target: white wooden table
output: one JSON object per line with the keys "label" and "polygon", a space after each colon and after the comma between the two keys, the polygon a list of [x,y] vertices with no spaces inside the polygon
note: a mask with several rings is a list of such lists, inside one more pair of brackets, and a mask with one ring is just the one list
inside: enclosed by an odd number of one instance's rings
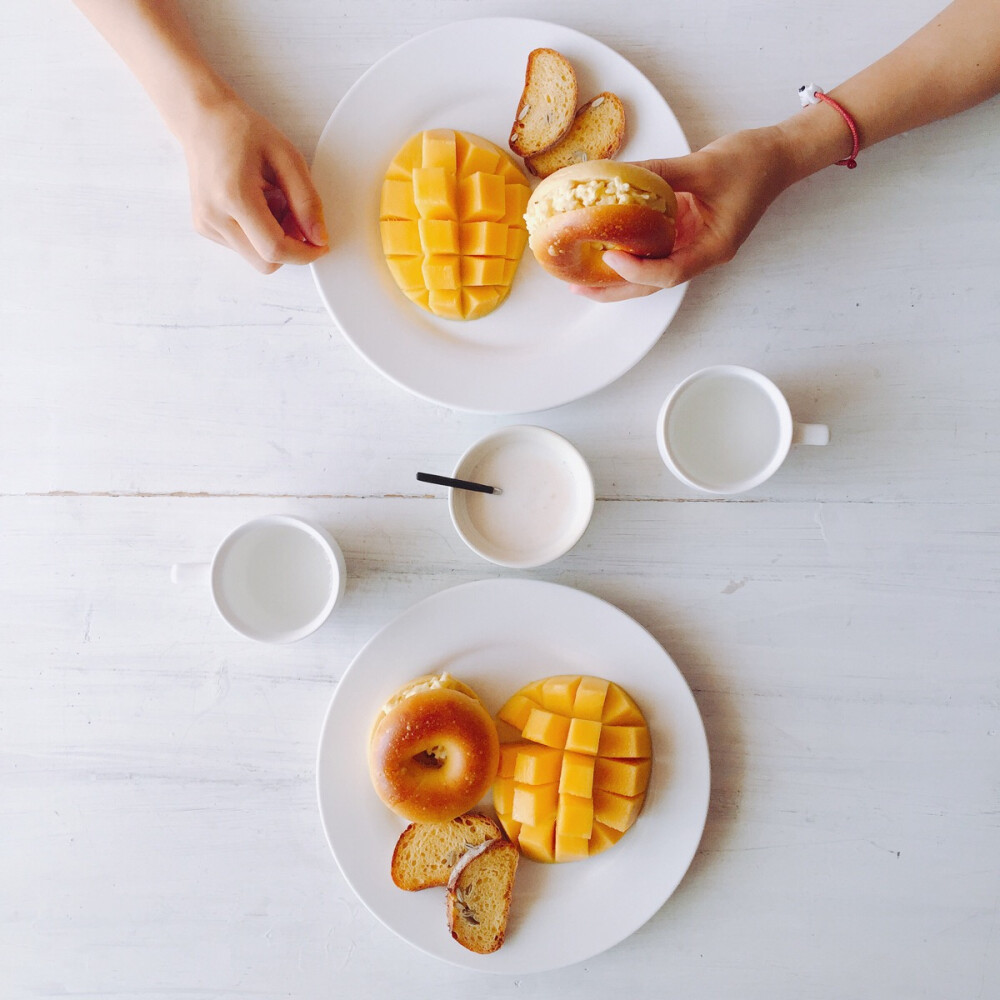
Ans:
{"label": "white wooden table", "polygon": [[[593,467],[599,496],[591,528],[572,554],[529,576],[579,587],[619,605],[661,640],[690,683],[706,723],[714,771],[709,819],[699,853],[679,889],[648,924],[620,945],[577,966],[517,980],[462,971],[425,956],[381,927],[345,884],[324,841],[314,795],[314,756],[324,709],[352,656],[377,629],[419,599],[460,582],[515,575],[479,560],[452,534],[444,496],[415,484],[415,468],[447,469],[471,441],[507,419],[452,412],[403,393],[367,365],[329,320],[307,270],[286,268],[267,279],[190,230],[183,159],[134,80],[73,7],[53,0],[0,6],[0,160],[5,208],[0,250],[0,974],[2,997],[601,997],[987,998],[1000,995],[1000,337],[1000,106],[995,101],[862,154],[857,171],[828,169],[782,197],[732,264],[694,282],[669,332],[633,371],[595,396],[530,417],[574,440]],[[588,32],[632,60],[668,98],[695,147],[726,131],[786,117],[803,82],[832,86],[906,37],[937,10],[938,0],[748,5],[730,0],[634,1],[627,15],[580,2],[217,2],[188,5],[205,48],[239,89],[309,153],[336,102],[370,63],[409,37],[455,19],[497,14],[542,17]],[[737,500],[701,499],[672,479],[656,455],[651,426],[662,397],[684,374],[711,362],[748,363],[775,378],[802,417],[831,425],[831,446],[797,452],[766,486]],[[346,599],[327,627],[291,648],[256,645],[229,632],[201,591],[170,587],[169,563],[200,558],[237,522],[276,510],[312,516],[340,538],[350,567]]]}

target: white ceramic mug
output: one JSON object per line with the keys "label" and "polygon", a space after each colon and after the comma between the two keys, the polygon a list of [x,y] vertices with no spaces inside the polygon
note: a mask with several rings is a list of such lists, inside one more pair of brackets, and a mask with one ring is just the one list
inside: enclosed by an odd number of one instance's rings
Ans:
{"label": "white ceramic mug", "polygon": [[171,568],[173,582],[209,581],[212,600],[224,620],[240,634],[259,641],[274,643],[288,643],[309,635],[325,622],[344,591],[346,570],[343,554],[338,544],[324,529],[303,519],[289,515],[270,515],[240,525],[219,544],[211,563],[179,563]]}
{"label": "white ceramic mug", "polygon": [[772,381],[757,371],[737,365],[718,365],[699,370],[682,381],[665,400],[657,417],[656,434],[660,454],[667,467],[684,483],[702,491],[721,495],[741,493],[761,485],[782,465],[792,444],[825,445],[829,442],[829,428],[824,424],[795,423],[784,395]]}

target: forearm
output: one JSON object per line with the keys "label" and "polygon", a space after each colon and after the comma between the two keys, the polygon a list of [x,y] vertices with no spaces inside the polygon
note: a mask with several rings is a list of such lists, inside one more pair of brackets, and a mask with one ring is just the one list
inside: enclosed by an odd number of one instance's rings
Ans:
{"label": "forearm", "polygon": [[[832,90],[828,94],[849,111],[858,126],[861,149],[869,147],[885,139],[965,110],[1000,92],[1000,0],[957,0],[893,51]],[[790,148],[792,181],[806,176],[850,154],[853,139],[837,111],[824,103],[809,106],[777,127]]]}
{"label": "forearm", "polygon": [[177,0],[75,0],[76,5],[125,61],[153,101],[182,146],[187,163],[195,228],[205,237],[233,249],[264,274],[272,272],[283,263],[309,263],[326,252],[328,243],[321,200],[312,182],[306,161],[286,136],[246,104],[212,68],[202,54]]}
{"label": "forearm", "polygon": [[120,56],[152,99],[171,131],[180,138],[194,116],[193,112],[234,96],[231,89],[206,61],[176,0],[74,0],[75,4]]}

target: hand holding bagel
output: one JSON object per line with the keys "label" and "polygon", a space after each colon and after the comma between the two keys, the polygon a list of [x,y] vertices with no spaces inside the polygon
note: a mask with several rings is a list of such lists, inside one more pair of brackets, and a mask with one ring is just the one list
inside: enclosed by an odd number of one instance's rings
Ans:
{"label": "hand holding bagel", "polygon": [[602,261],[622,278],[620,284],[608,287],[579,282],[572,290],[597,301],[611,302],[650,294],[664,288],[671,288],[732,259],[773,201],[799,177],[793,155],[779,126],[739,132],[722,137],[694,153],[676,158],[643,161],[640,165],[657,174],[672,187],[677,196],[676,235],[670,254],[659,259],[645,259],[615,250],[605,254]]}

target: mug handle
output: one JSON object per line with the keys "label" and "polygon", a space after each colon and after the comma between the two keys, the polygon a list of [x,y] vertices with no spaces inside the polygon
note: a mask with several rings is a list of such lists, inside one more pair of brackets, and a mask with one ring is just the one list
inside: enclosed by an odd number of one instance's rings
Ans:
{"label": "mug handle", "polygon": [[792,443],[819,446],[824,446],[828,444],[830,439],[830,434],[828,425],[794,422],[793,427]]}
{"label": "mug handle", "polygon": [[187,584],[207,582],[210,575],[211,563],[176,563],[171,566],[170,577],[172,582],[178,584]]}

